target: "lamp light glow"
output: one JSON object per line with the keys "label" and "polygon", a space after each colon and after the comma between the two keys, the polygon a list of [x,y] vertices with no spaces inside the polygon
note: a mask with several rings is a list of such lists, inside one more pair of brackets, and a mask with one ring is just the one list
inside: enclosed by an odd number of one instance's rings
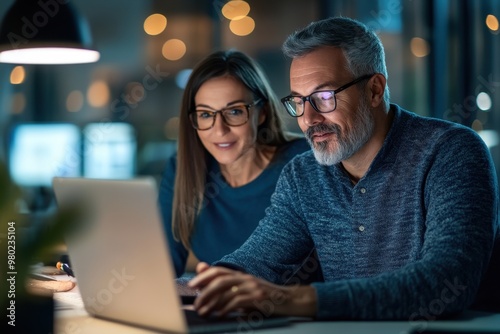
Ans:
{"label": "lamp light glow", "polygon": [[46,47],[44,48],[40,47],[38,48],[33,48],[9,50],[0,52],[0,62],[6,63],[23,64],[71,64],[96,62],[101,57],[98,51],[76,48],[50,47]]}
{"label": "lamp light glow", "polygon": [[16,0],[3,19],[0,28],[0,62],[23,64],[65,64],[88,63],[97,61],[100,56],[99,52],[91,48],[92,43],[90,30],[85,21],[73,7],[70,0],[63,3],[56,1]]}

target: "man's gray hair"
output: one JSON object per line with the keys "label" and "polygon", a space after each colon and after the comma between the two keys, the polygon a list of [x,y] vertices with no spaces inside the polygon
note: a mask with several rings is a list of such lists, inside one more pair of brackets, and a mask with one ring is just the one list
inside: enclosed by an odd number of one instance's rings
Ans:
{"label": "man's gray hair", "polygon": [[[358,21],[344,17],[333,17],[313,22],[301,30],[297,30],[286,39],[282,47],[283,53],[291,59],[303,56],[321,47],[328,46],[337,47],[341,49],[347,61],[348,69],[353,75],[356,78],[366,74],[379,73],[383,74],[387,79],[388,77],[385,60],[385,55],[384,48],[378,36],[365,25]],[[389,104],[389,89],[386,83],[384,95],[384,101],[387,108]]]}

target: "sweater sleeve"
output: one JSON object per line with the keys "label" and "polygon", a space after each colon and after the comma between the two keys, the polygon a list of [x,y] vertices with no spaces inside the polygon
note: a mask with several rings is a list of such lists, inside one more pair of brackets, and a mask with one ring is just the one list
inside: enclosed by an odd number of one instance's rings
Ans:
{"label": "sweater sleeve", "polygon": [[[464,311],[472,302],[475,297],[482,277],[487,267],[494,240],[494,228],[497,217],[498,189],[494,168],[488,149],[475,133],[458,127],[451,131],[447,131],[433,147],[429,161],[426,180],[422,190],[422,204],[426,209],[425,231],[421,256],[418,260],[393,271],[367,278],[360,278],[313,284],[317,292],[318,304],[317,319],[345,318],[366,319],[403,319],[413,322],[434,320],[438,317]],[[408,161],[407,170],[411,173],[415,161]]]}
{"label": "sweater sleeve", "polygon": [[[307,275],[316,275],[317,262],[304,265],[304,261],[313,250],[313,244],[305,223],[296,210],[297,192],[289,177],[290,163],[284,167],[278,181],[275,191],[271,198],[271,204],[266,210],[266,214],[252,234],[242,246],[232,253],[225,256],[213,265],[221,265],[236,268],[243,268],[247,272],[278,284],[291,284],[298,279],[303,281],[307,280]],[[297,278],[297,270],[302,271]]]}
{"label": "sweater sleeve", "polygon": [[181,242],[175,240],[172,231],[172,210],[174,189],[176,168],[176,154],[168,160],[161,180],[159,192],[159,205],[164,229],[175,269],[177,277],[179,277],[184,273],[186,262],[187,262],[188,252]]}

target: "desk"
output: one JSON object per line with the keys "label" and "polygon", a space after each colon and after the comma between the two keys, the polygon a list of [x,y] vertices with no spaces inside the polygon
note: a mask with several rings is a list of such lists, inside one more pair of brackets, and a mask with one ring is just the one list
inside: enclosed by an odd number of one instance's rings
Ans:
{"label": "desk", "polygon": [[[462,331],[464,333],[471,333],[475,330],[489,331],[493,333],[500,333],[500,314],[491,314],[475,312],[469,312],[465,314],[463,319],[430,322],[427,324],[419,324],[413,327],[409,322],[401,321],[334,321],[318,322],[314,321],[306,322],[292,322],[290,326],[270,329],[255,330],[254,334],[302,334],[306,333],[315,334],[330,334],[334,333],[351,334],[404,334],[409,333],[413,329],[421,329],[425,327],[429,329],[454,329]],[[84,334],[105,333],[112,334],[116,333],[125,334],[146,334],[155,332],[139,328],[94,318],[87,315],[86,311],[82,310],[64,310],[56,312],[55,323],[55,334]]]}
{"label": "desk", "polygon": [[[438,329],[459,330],[464,333],[473,333],[475,329],[485,332],[500,333],[500,313],[491,313],[468,311],[459,318],[451,320],[446,320],[410,323],[409,321],[302,321],[292,321],[290,326],[277,328],[256,330],[252,333],[259,334],[305,334],[330,334],[334,333],[351,334],[408,334],[411,330],[430,329]],[[144,334],[157,332],[100,319],[89,316],[83,308],[83,304],[79,304],[78,299],[67,293],[56,293],[54,298],[59,305],[55,315],[54,334],[93,334],[97,333],[122,334]],[[61,302],[69,307],[61,307]]]}

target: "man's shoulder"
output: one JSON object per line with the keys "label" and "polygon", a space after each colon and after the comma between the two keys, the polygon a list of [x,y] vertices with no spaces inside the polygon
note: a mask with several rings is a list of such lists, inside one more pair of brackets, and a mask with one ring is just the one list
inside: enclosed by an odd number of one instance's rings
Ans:
{"label": "man's shoulder", "polygon": [[475,131],[468,127],[451,121],[428,116],[423,116],[400,108],[400,120],[404,127],[402,135],[408,137],[414,137],[423,142],[431,142],[436,144],[440,142],[459,137],[481,142],[479,135]]}
{"label": "man's shoulder", "polygon": [[411,126],[421,124],[427,126],[419,129],[423,130],[437,128],[449,129],[450,130],[455,129],[459,129],[467,131],[471,131],[471,129],[463,125],[447,120],[438,118],[431,116],[426,116],[420,115],[414,112],[398,107],[399,111],[400,118],[406,123]]}

